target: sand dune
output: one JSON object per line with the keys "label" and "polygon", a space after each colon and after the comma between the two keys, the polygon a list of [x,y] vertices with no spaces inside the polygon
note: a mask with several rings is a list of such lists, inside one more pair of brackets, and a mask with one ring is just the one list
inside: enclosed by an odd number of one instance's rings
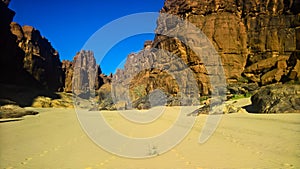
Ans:
{"label": "sand dune", "polygon": [[[211,168],[300,168],[300,114],[249,114],[245,113],[241,114],[231,114],[223,116],[217,129],[207,142],[203,144],[198,143],[199,136],[208,115],[201,115],[196,118],[195,124],[189,134],[185,137],[183,141],[169,151],[151,158],[143,159],[134,159],[117,156],[103,150],[88,137],[79,124],[75,111],[72,109],[33,109],[41,113],[36,116],[27,116],[22,120],[3,123],[0,123],[0,168],[57,169],[93,169],[97,168],[110,169],[154,169],[158,168],[163,169],[188,169]],[[133,137],[147,137],[153,135],[158,134],[173,124],[175,115],[174,112],[178,111],[179,107],[169,107],[163,115],[158,118],[156,122],[151,123],[147,125],[135,124],[131,124],[123,118],[116,112],[101,112],[112,127],[124,134]]]}

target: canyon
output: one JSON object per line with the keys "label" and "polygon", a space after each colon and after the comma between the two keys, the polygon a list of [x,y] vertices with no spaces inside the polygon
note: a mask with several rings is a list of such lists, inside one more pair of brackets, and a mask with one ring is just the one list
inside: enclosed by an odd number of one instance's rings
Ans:
{"label": "canyon", "polygon": [[[149,108],[149,95],[158,89],[167,96],[166,105],[183,105],[192,104],[196,101],[190,98],[184,103],[179,101],[178,97],[185,95],[189,98],[208,97],[214,92],[212,77],[219,77],[224,78],[227,89],[226,94],[245,94],[249,92],[253,92],[263,86],[280,83],[298,83],[300,78],[300,2],[296,0],[266,0],[262,1],[228,0],[221,1],[217,0],[166,0],[164,5],[160,12],[161,16],[157,20],[156,37],[152,40],[146,41],[141,52],[130,54],[127,58],[124,69],[118,69],[114,75],[104,75],[96,62],[93,51],[79,51],[72,61],[60,61],[59,52],[54,49],[49,41],[37,30],[31,26],[22,26],[17,23],[13,22],[15,12],[8,8],[9,1],[0,1],[0,7],[4,17],[1,17],[0,33],[1,37],[0,42],[1,60],[0,64],[1,86],[12,85],[23,89],[27,87],[37,89],[44,92],[37,92],[31,99],[41,95],[54,99],[58,96],[54,92],[63,92],[72,93],[83,98],[88,98],[92,95],[96,96],[100,105],[98,109],[112,109],[129,107],[144,108]],[[183,20],[197,28],[208,40],[204,43],[203,39],[190,39],[196,36],[195,32],[188,30],[183,30],[177,20]],[[214,59],[215,54],[221,61],[222,71],[211,69],[204,59],[210,60],[213,68],[216,63]],[[3,94],[1,96],[2,100],[19,102],[15,99]],[[213,48],[215,53],[203,52],[200,57],[196,50],[204,51],[208,48]],[[2,87],[2,93],[7,93],[6,87]],[[166,36],[173,34],[177,36]]]}

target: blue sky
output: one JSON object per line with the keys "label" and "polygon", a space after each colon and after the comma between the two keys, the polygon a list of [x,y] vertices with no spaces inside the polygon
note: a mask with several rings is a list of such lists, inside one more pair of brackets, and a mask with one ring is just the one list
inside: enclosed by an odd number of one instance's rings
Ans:
{"label": "blue sky", "polygon": [[[55,49],[59,51],[61,60],[71,60],[80,49],[82,49],[85,44],[92,35],[102,27],[115,20],[131,14],[143,12],[158,12],[163,6],[164,0],[94,0],[80,1],[76,0],[72,1],[68,0],[64,1],[60,0],[12,0],[9,7],[16,12],[16,15],[14,21],[22,25],[31,25],[40,31],[42,35],[46,37],[51,43]],[[107,75],[111,72],[115,72],[116,67],[122,62],[129,53],[136,52],[142,48],[145,40],[152,40],[155,34],[151,33],[144,33],[146,34],[137,35],[124,39],[111,48],[105,56],[97,56],[98,52],[95,52],[97,61],[101,66],[102,71]],[[104,45],[109,39],[105,40],[111,35],[107,35],[98,45],[101,51],[101,45]],[[155,20],[149,20],[147,24],[153,26],[153,33],[156,26]],[[119,31],[127,31],[121,28],[120,26]],[[141,23],[142,27],[145,23]],[[100,64],[100,61],[104,57]]]}

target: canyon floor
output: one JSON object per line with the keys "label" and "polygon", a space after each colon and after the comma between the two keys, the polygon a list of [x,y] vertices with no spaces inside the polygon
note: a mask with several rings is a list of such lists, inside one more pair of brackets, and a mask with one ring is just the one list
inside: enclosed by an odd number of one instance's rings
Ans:
{"label": "canyon floor", "polygon": [[[200,133],[204,125],[208,115],[201,115],[197,116],[193,127],[183,140],[169,151],[151,158],[141,159],[124,158],[110,153],[102,149],[90,139],[81,127],[74,109],[42,108],[37,109],[27,108],[41,112],[35,116],[26,116],[15,121],[6,122],[2,121],[0,124],[0,168],[9,169],[38,169],[42,168],[47,169],[120,169],[118,168],[127,169],[189,169],[212,168],[300,168],[300,114],[260,114],[240,113],[223,115],[221,120],[216,130],[206,143],[201,144],[198,142]],[[134,137],[145,137],[158,134],[169,127],[173,125],[179,107],[168,107],[164,113],[154,122],[148,125],[131,124],[120,116],[118,112],[101,111],[101,112],[111,126],[123,134]],[[244,105],[248,103],[250,99],[240,99],[237,104]]]}

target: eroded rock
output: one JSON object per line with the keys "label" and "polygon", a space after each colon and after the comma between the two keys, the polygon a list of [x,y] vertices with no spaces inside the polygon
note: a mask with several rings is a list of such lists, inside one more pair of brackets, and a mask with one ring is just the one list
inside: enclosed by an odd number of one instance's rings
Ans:
{"label": "eroded rock", "polygon": [[35,115],[39,113],[37,111],[27,110],[16,105],[3,105],[5,106],[0,106],[0,119],[11,118],[18,118],[28,115]]}
{"label": "eroded rock", "polygon": [[284,84],[274,84],[276,85],[271,85],[263,87],[253,96],[251,97],[252,105],[252,110],[253,112],[262,113],[287,113],[300,112],[300,85]]}

